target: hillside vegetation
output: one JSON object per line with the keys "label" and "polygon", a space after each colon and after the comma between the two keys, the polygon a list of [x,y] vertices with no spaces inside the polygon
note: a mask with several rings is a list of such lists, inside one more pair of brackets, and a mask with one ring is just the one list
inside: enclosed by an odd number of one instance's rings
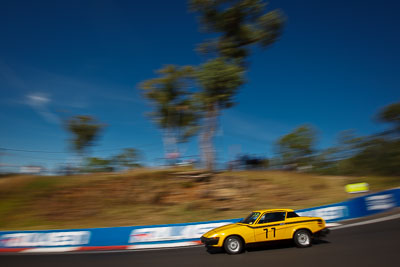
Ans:
{"label": "hillside vegetation", "polygon": [[202,177],[193,172],[184,172],[175,169],[159,170],[140,169],[124,173],[112,173],[49,177],[39,176],[14,176],[0,178],[0,230],[23,229],[50,229],[144,225],[190,222],[236,218],[243,217],[251,210],[263,208],[276,208],[281,207],[297,209],[332,203],[345,200],[350,197],[344,190],[344,184],[363,181],[370,183],[372,192],[400,185],[400,177],[358,177],[324,176],[302,173],[275,171],[245,171],[223,172],[210,177]]}

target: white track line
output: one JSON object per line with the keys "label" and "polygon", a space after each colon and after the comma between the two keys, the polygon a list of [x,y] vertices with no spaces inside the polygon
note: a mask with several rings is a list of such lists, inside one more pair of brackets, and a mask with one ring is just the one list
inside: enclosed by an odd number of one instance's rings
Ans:
{"label": "white track line", "polygon": [[355,223],[344,225],[339,226],[331,228],[331,230],[335,230],[340,229],[357,226],[369,224],[376,223],[384,221],[398,219],[400,218],[400,214],[394,214],[396,215],[392,215],[385,217],[369,220]]}
{"label": "white track line", "polygon": [[342,225],[343,224],[337,223],[326,223],[326,227],[330,228],[335,227]]}
{"label": "white track line", "polygon": [[56,252],[54,253],[61,252],[67,252],[76,251],[77,249],[77,247],[55,247],[51,248],[33,248],[24,250],[19,253],[51,253]]}
{"label": "white track line", "polygon": [[174,243],[156,244],[152,244],[136,245],[132,245],[127,248],[128,249],[146,249],[163,248],[182,247],[197,245],[199,245],[199,243],[197,242],[176,242],[178,243]]}

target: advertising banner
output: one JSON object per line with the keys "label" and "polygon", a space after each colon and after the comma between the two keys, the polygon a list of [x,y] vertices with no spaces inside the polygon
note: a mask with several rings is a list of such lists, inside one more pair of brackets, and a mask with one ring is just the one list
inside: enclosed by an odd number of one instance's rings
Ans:
{"label": "advertising banner", "polygon": [[101,228],[97,228],[73,230],[56,230],[34,231],[0,231],[0,248],[10,248],[61,247],[86,247],[97,248],[118,246],[123,249],[130,248],[134,249],[138,245],[152,245],[150,247],[157,247],[153,245],[169,243],[198,244],[201,235],[214,228],[236,222],[240,219],[232,219],[230,220],[225,220],[195,223],[174,224],[166,225],[140,226]]}
{"label": "advertising banner", "polygon": [[381,212],[400,206],[400,189],[397,188],[354,198],[344,202],[301,210],[295,211],[302,216],[310,216],[321,217],[328,222],[332,222],[339,221],[361,217],[372,215]]}

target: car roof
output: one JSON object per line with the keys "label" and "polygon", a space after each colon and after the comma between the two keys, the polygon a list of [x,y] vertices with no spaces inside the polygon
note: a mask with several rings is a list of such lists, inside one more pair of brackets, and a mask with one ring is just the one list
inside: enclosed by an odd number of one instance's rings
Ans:
{"label": "car roof", "polygon": [[285,209],[282,208],[278,209],[266,209],[256,210],[252,212],[258,212],[262,213],[267,212],[294,212],[294,210],[292,209]]}

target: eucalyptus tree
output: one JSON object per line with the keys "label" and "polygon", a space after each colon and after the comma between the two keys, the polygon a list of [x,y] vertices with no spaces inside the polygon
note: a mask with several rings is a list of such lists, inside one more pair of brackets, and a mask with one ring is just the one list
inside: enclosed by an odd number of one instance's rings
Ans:
{"label": "eucalyptus tree", "polygon": [[133,148],[125,148],[122,152],[117,155],[113,157],[112,161],[118,166],[121,168],[131,168],[140,167],[141,165],[139,161],[141,157],[140,153],[137,149]]}
{"label": "eucalyptus tree", "polygon": [[392,129],[387,132],[391,133],[399,137],[400,131],[400,102],[398,102],[386,106],[379,112],[377,116],[379,121],[387,123],[389,123],[392,125]]}
{"label": "eucalyptus tree", "polygon": [[190,89],[194,73],[193,67],[189,66],[180,67],[173,65],[168,65],[157,71],[158,77],[144,81],[139,86],[143,91],[146,98],[150,100],[153,105],[153,111],[149,114],[163,131],[163,139],[166,156],[171,155],[175,156],[179,155],[179,143],[185,142],[197,132],[197,113],[194,106]]}
{"label": "eucalyptus tree", "polygon": [[290,133],[283,136],[277,141],[278,149],[282,162],[286,165],[291,166],[304,166],[311,163],[311,155],[313,154],[316,137],[315,130],[309,126],[305,125],[297,128]]}
{"label": "eucalyptus tree", "polygon": [[70,141],[73,149],[78,155],[82,159],[88,152],[88,148],[93,145],[95,141],[99,136],[100,131],[105,127],[105,125],[97,121],[94,117],[86,115],[76,115],[66,120],[65,125],[66,129],[71,133],[73,137]]}
{"label": "eucalyptus tree", "polygon": [[244,82],[244,75],[247,64],[246,60],[250,53],[250,49],[255,45],[259,45],[264,48],[275,42],[281,34],[284,19],[282,13],[278,10],[266,11],[266,2],[259,0],[189,0],[189,9],[199,14],[199,20],[202,30],[213,35],[212,39],[207,40],[197,47],[200,52],[212,58],[198,68],[196,76],[201,88],[197,96],[197,102],[203,112],[203,128],[201,132],[201,142],[204,160],[208,169],[213,169],[214,153],[213,137],[217,124],[217,118],[220,114],[222,109],[230,108],[233,104],[233,99],[239,88]]}
{"label": "eucalyptus tree", "polygon": [[234,96],[239,87],[243,84],[244,80],[243,75],[243,68],[235,64],[228,63],[220,58],[216,58],[208,61],[199,67],[196,72],[196,77],[201,89],[195,96],[196,103],[200,106],[199,111],[203,120],[203,129],[200,138],[200,142],[203,160],[205,163],[205,167],[210,170],[214,168],[215,154],[213,143],[213,138],[218,125],[218,117],[220,114],[222,109],[230,108],[234,103]]}
{"label": "eucalyptus tree", "polygon": [[189,0],[189,9],[199,14],[199,21],[201,25],[201,30],[207,33],[212,33],[215,37],[207,40],[198,46],[198,50],[203,53],[209,54],[213,54],[217,57],[222,57],[226,60],[233,60],[237,63],[242,63],[249,56],[252,45],[259,45],[264,48],[274,43],[279,37],[283,28],[284,18],[283,13],[277,9],[266,12],[267,4],[262,0]]}

